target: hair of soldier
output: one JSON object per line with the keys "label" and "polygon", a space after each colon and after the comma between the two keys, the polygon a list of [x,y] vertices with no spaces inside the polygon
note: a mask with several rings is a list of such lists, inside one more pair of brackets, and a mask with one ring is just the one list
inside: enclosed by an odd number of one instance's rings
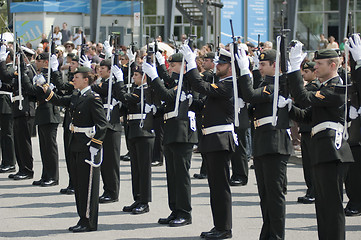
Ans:
{"label": "hair of soldier", "polygon": [[91,85],[95,82],[96,78],[95,74],[91,72],[84,72],[86,73],[81,73],[83,78],[87,78],[88,80],[89,87]]}
{"label": "hair of soldier", "polygon": [[13,49],[9,48],[7,48],[6,51],[10,53],[8,55],[12,60],[14,57],[14,53]]}
{"label": "hair of soldier", "polygon": [[336,58],[332,58],[326,59],[329,61],[327,61],[330,66],[332,63],[335,63],[336,67],[336,69],[338,69],[341,63],[341,61],[339,57],[334,57]]}

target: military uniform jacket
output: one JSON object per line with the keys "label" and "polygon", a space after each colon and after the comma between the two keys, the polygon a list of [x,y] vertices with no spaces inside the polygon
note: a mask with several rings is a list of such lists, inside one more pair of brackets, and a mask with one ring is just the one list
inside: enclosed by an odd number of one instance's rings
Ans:
{"label": "military uniform jacket", "polygon": [[[0,94],[0,114],[12,114],[12,105],[11,98],[9,94]],[[5,60],[0,63],[1,65],[1,81],[5,83],[11,84],[12,79],[13,78],[4,76],[5,71],[8,72],[14,72],[14,70],[12,66],[12,63],[6,64]],[[6,92],[12,93],[10,86],[5,86],[0,89],[0,90]]]}
{"label": "military uniform jacket", "polygon": [[[121,127],[120,118],[122,115],[120,111],[120,103],[115,103],[115,100],[113,95],[112,98],[111,104],[113,105],[113,109],[110,112],[110,120],[107,125],[107,128],[114,131],[121,131],[122,125]],[[107,79],[102,79],[100,84],[96,85],[92,85],[92,90],[100,95],[101,98],[103,103],[103,106],[108,103],[108,86],[109,78]],[[107,113],[107,109],[105,107],[104,110],[105,114]],[[113,83],[113,87],[114,89],[114,85]]]}
{"label": "military uniform jacket", "polygon": [[[207,96],[204,100],[202,115],[202,128],[206,128],[220,125],[233,124],[234,120],[233,83],[231,76],[214,84],[204,81],[200,75],[197,69],[193,69],[186,73],[187,82],[188,80],[191,84],[192,88],[199,93]],[[232,132],[221,132],[205,135],[202,134],[202,138],[199,144],[199,148],[200,152],[228,151],[235,152],[235,143]]]}
{"label": "military uniform jacket", "polygon": [[[251,103],[252,107],[253,120],[256,120],[272,116],[273,106],[273,94],[274,90],[273,85],[273,77],[266,76],[265,80],[261,83],[259,87],[254,89],[250,76],[247,74],[242,76],[238,80],[238,88],[242,95],[244,101]],[[269,154],[275,154],[290,155],[293,151],[293,147],[286,129],[272,126],[271,123],[255,128],[253,145],[254,149],[253,155],[257,157]],[[278,122],[282,120],[280,114],[278,117]]]}
{"label": "military uniform jacket", "polygon": [[[188,101],[184,101],[179,104],[179,113],[178,117],[171,118],[164,121],[164,133],[163,144],[178,143],[197,143],[197,132],[190,129],[190,122],[188,118],[188,111],[189,107],[188,105]],[[177,91],[177,86],[167,89],[159,77],[154,79],[150,84],[155,93],[155,94],[159,95],[160,99],[165,102],[164,108],[164,112],[167,113],[174,111]],[[182,88],[186,93],[190,92],[186,81],[183,81],[183,85]]]}
{"label": "military uniform jacket", "polygon": [[[317,124],[328,121],[344,124],[344,109],[345,105],[344,100],[344,93],[339,92],[337,86],[340,82],[339,75],[322,84],[318,91],[314,92],[307,91],[303,86],[303,81],[300,71],[296,71],[289,74],[289,85],[291,89],[291,93],[297,102],[302,102],[311,105],[310,108],[303,110],[293,107],[290,112],[291,117],[298,121],[311,122],[312,127],[316,126]],[[347,142],[343,138],[340,149],[336,149],[335,144],[335,140],[336,130],[327,129],[316,134],[311,138],[311,144],[314,148],[313,150],[314,156],[312,159],[314,160],[313,164],[328,162],[338,160],[342,162],[353,162],[353,159],[350,148]]]}
{"label": "military uniform jacket", "polygon": [[[316,80],[313,80],[304,86],[307,91],[317,91],[321,85],[318,79],[314,79]],[[301,122],[300,124],[299,122],[299,133],[310,133],[312,128],[311,124],[307,123],[305,123]],[[303,108],[311,107],[309,105],[305,105],[305,103],[295,103],[298,105]]]}
{"label": "military uniform jacket", "polygon": [[[134,88],[132,93],[127,93],[127,88],[121,82],[117,82],[114,86],[115,93],[114,96],[119,100],[126,106],[128,114],[141,114],[141,87]],[[140,125],[141,120],[127,120],[127,124],[126,126],[128,131],[126,131],[128,135],[127,134],[128,139],[131,139],[139,137],[154,137],[155,135],[152,129],[152,122],[153,116],[152,111],[149,113],[147,115],[143,108],[143,114],[146,114],[146,118],[143,120],[144,125],[141,129]],[[151,89],[144,85],[144,107],[147,102],[146,99],[150,99]],[[153,103],[148,102],[149,106]]]}
{"label": "military uniform jacket", "polygon": [[95,126],[95,135],[91,138],[83,133],[76,133],[72,132],[70,139],[70,148],[72,152],[87,152],[90,146],[100,149],[102,145],[106,133],[107,123],[102,102],[100,96],[94,92],[90,89],[81,95],[79,91],[75,90],[72,95],[64,96],[60,96],[48,89],[45,95],[47,101],[49,101],[55,105],[59,105],[67,107],[70,109],[71,121],[74,126],[79,127],[91,127]]}
{"label": "military uniform jacket", "polygon": [[[10,67],[6,68],[5,63],[1,61],[0,65],[1,79],[3,79],[3,85],[0,90],[12,92],[12,97],[19,96],[19,86],[18,77],[17,73],[14,72],[12,67]],[[19,108],[19,104],[20,102],[18,100],[11,103],[13,115],[14,118],[18,117],[27,116],[35,116],[34,102],[31,102],[29,98],[29,94],[27,93],[23,87],[22,88],[22,97],[23,95],[22,105],[23,107],[21,111]],[[31,84],[30,80],[26,73],[27,71],[24,72],[22,72],[21,81],[26,83],[24,84]],[[10,96],[9,99],[10,101]]]}

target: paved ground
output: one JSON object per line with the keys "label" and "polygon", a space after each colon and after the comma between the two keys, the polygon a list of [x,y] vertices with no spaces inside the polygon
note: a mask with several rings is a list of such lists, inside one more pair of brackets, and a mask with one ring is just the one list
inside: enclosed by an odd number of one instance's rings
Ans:
{"label": "paved ground", "polygon": [[[0,239],[126,239],[130,240],[135,239],[199,239],[199,232],[209,230],[212,226],[212,220],[209,202],[209,193],[207,181],[192,179],[193,224],[178,228],[172,228],[157,224],[158,218],[168,216],[167,193],[165,177],[165,166],[153,168],[152,182],[153,201],[150,205],[150,213],[135,216],[121,211],[123,206],[132,203],[130,175],[130,162],[121,162],[121,188],[119,202],[110,204],[100,205],[98,232],[72,234],[66,229],[78,222],[73,195],[65,195],[59,194],[59,189],[66,186],[68,182],[61,137],[62,133],[59,127],[58,139],[60,158],[60,182],[59,186],[47,188],[31,186],[32,180],[16,181],[8,179],[6,174],[0,174]],[[317,239],[317,230],[314,205],[301,205],[296,202],[297,197],[304,194],[305,186],[303,179],[302,168],[296,158],[296,164],[288,163],[288,181],[286,233],[286,239],[299,240]],[[232,187],[233,201],[233,239],[245,239],[250,240],[258,238],[262,222],[256,185],[254,171],[250,170],[249,182],[247,186],[239,187]],[[347,218],[347,240],[361,240],[361,217]],[[40,179],[41,171],[41,164],[38,147],[38,139],[33,137],[33,145],[35,161],[35,180]],[[200,154],[195,154],[192,160],[191,175],[199,171],[200,163]],[[122,154],[125,150],[123,138],[122,140]]]}

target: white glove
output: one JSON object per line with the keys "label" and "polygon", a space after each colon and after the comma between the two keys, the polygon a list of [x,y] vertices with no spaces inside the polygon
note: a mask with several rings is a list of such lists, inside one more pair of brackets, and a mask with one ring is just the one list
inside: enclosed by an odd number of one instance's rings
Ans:
{"label": "white glove", "polygon": [[106,40],[103,45],[104,46],[105,56],[106,59],[111,57],[112,55],[113,48],[114,47],[110,46],[109,41]]}
{"label": "white glove", "polygon": [[159,52],[156,52],[156,58],[159,64],[160,65],[164,65],[165,63],[165,59],[163,55]]}
{"label": "white glove", "polygon": [[193,95],[192,94],[188,94],[187,96],[188,102],[188,106],[192,106],[191,105],[193,102]]}
{"label": "white glove", "polygon": [[302,46],[304,45],[300,42],[298,40],[295,46],[291,48],[289,55],[290,63],[290,68],[288,69],[288,73],[294,72],[295,71],[300,70],[301,64],[305,57],[306,57],[307,53],[303,53],[302,50]]}
{"label": "white glove", "polygon": [[350,119],[355,119],[357,118],[359,114],[357,110],[354,106],[350,106],[349,115]]}
{"label": "white glove", "polygon": [[187,72],[195,68],[197,68],[196,61],[196,54],[192,51],[188,45],[182,45],[180,51],[183,55],[185,60],[187,63]]}
{"label": "white glove", "polygon": [[117,82],[125,81],[123,79],[123,74],[122,69],[117,66],[118,65],[113,65],[111,68],[111,70],[116,79],[116,83]]}
{"label": "white glove", "polygon": [[157,112],[157,109],[155,105],[154,104],[150,105],[146,103],[145,108],[145,113],[147,114],[152,111],[153,115]]}
{"label": "white glove", "polygon": [[79,60],[79,62],[82,66],[86,67],[91,68],[91,62],[93,61],[89,60],[87,56],[83,55]]}
{"label": "white glove", "polygon": [[354,39],[353,40],[350,36],[348,43],[345,44],[345,48],[349,50],[351,53],[353,58],[356,62],[361,60],[361,40],[359,35],[357,34],[353,34]]}
{"label": "white glove", "polygon": [[148,76],[150,77],[152,81],[158,77],[158,75],[155,65],[152,65],[146,62],[145,58],[143,61],[142,68],[143,72]]}
{"label": "white glove", "polygon": [[98,167],[100,166],[102,162],[101,162],[97,164],[96,164],[94,160],[95,158],[95,157],[99,151],[100,150],[94,147],[90,146],[89,147],[89,151],[91,156],[91,160],[86,160],[84,161],[90,165],[90,166],[94,167]]}
{"label": "white glove", "polygon": [[283,96],[279,96],[278,103],[278,108],[284,108],[287,104],[288,106],[288,110],[289,112],[292,106],[292,100],[288,98],[289,99],[285,99]]}
{"label": "white glove", "polygon": [[4,45],[2,45],[0,49],[0,62],[5,61],[6,61],[7,55],[8,57],[9,52],[6,52],[6,46]]}
{"label": "white glove", "polygon": [[182,102],[186,100],[187,98],[187,96],[184,91],[181,92],[180,101]]}
{"label": "white glove", "polygon": [[361,106],[358,110],[358,114],[361,115]]}
{"label": "white glove", "polygon": [[59,63],[56,55],[54,53],[50,58],[50,65],[53,72],[58,71]]}
{"label": "white glove", "polygon": [[245,103],[243,99],[242,98],[238,98],[238,105],[240,109],[244,108],[245,107]]}
{"label": "white glove", "polygon": [[41,86],[45,84],[46,82],[46,80],[42,74],[37,74],[39,75],[35,75],[33,79],[34,84],[39,85],[37,86]]}
{"label": "white glove", "polygon": [[49,87],[52,91],[55,87],[55,85],[51,83],[50,82]]}
{"label": "white glove", "polygon": [[136,57],[137,53],[136,51],[134,54],[133,54],[131,49],[127,49],[127,53],[126,53],[129,59],[129,65],[130,65],[134,62],[135,62]]}
{"label": "white glove", "polygon": [[259,51],[255,51],[253,56],[252,57],[254,65],[253,70],[258,70],[259,68],[259,57],[260,53]]}
{"label": "white glove", "polygon": [[235,56],[237,62],[239,67],[241,76],[245,75],[250,73],[249,68],[249,62],[248,58],[244,49],[238,49],[238,51],[236,55]]}

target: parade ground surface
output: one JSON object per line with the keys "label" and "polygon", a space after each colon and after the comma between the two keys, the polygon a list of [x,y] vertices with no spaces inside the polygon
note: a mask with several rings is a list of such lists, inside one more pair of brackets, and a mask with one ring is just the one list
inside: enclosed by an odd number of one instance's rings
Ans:
{"label": "parade ground surface", "polygon": [[[68,179],[64,156],[62,136],[62,130],[60,126],[58,132],[60,181],[58,186],[48,187],[31,186],[32,181],[40,179],[42,166],[40,157],[38,139],[32,137],[35,175],[33,180],[16,181],[8,179],[6,174],[0,174],[0,216],[1,220],[0,229],[0,239],[45,239],[49,240],[66,239],[95,239],[99,240],[116,239],[176,239],[183,240],[199,239],[200,232],[210,230],[213,226],[209,198],[209,192],[207,180],[192,179],[192,206],[193,224],[181,227],[174,228],[158,224],[158,218],[168,216],[170,212],[168,207],[165,166],[152,168],[152,196],[153,200],[150,204],[150,212],[142,215],[134,215],[120,211],[124,206],[133,203],[131,187],[130,162],[121,162],[121,185],[119,202],[99,205],[99,220],[98,231],[83,233],[73,233],[68,231],[68,227],[75,225],[79,219],[76,212],[74,195],[61,195],[58,190],[67,186]],[[298,240],[310,240],[317,239],[317,225],[314,205],[305,205],[297,203],[297,197],[304,195],[305,189],[302,167],[299,158],[293,157],[288,166],[288,192],[286,196],[286,218],[285,239]],[[254,170],[250,170],[248,186],[232,187],[233,215],[233,239],[240,239],[255,240],[259,238],[262,221]],[[346,217],[346,240],[357,240],[361,238],[361,217]],[[194,154],[190,171],[191,177],[195,173],[199,173],[201,161],[200,154]],[[122,136],[122,155],[126,152],[124,136]],[[348,200],[344,194],[344,204]],[[101,183],[100,195],[103,192]]]}

